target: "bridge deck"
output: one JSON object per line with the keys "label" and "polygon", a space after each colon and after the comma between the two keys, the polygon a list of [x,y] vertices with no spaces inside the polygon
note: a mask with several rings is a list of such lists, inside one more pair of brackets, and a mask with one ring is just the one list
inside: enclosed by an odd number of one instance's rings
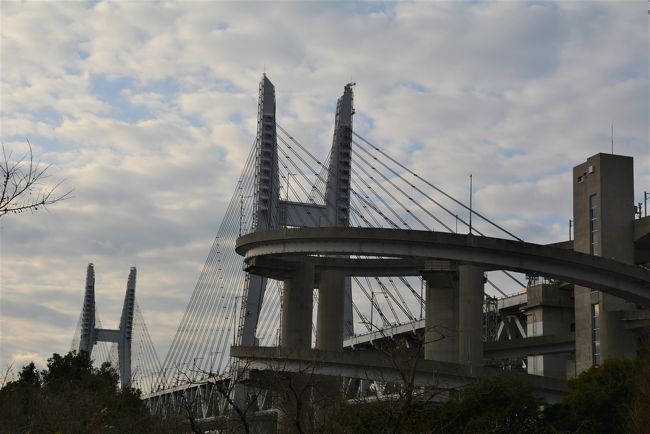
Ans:
{"label": "bridge deck", "polygon": [[[466,264],[478,265],[486,269],[500,269],[537,274],[576,284],[615,295],[630,301],[641,303],[650,301],[650,272],[640,267],[619,262],[614,260],[537,244],[487,237],[438,232],[394,229],[359,228],[290,228],[248,234],[237,239],[237,252],[244,257],[247,263],[252,263],[259,258],[270,258],[277,264],[283,260],[289,270],[292,260],[309,260],[320,261],[319,256],[338,255],[355,255],[381,258],[401,258],[415,267],[419,266],[422,258],[451,260]],[[363,270],[363,262],[359,260],[357,274],[365,272],[371,277],[377,269],[377,262],[371,261],[369,270]],[[395,259],[387,259],[384,266],[389,268]],[[402,264],[395,266],[399,269],[405,268]]]}

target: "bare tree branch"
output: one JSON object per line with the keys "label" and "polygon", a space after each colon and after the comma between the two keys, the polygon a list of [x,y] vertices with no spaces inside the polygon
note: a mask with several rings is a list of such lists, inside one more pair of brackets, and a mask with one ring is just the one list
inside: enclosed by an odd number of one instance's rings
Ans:
{"label": "bare tree branch", "polygon": [[29,151],[18,158],[13,158],[13,152],[8,153],[2,144],[2,156],[0,160],[0,175],[2,179],[2,184],[0,188],[0,217],[10,213],[19,213],[27,211],[33,212],[71,197],[72,190],[62,191],[60,187],[64,181],[60,181],[53,186],[48,186],[44,182],[49,176],[48,171],[51,165],[43,165],[39,160],[35,162],[31,143],[27,140]]}

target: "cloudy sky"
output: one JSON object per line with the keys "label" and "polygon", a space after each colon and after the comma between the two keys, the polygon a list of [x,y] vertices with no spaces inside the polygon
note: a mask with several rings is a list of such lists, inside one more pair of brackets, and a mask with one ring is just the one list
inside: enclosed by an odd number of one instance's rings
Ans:
{"label": "cloudy sky", "polygon": [[635,157],[636,201],[650,188],[649,111],[649,4],[645,2],[458,2],[350,3],[328,2],[237,3],[219,2],[49,2],[1,2],[1,139],[6,149],[25,152],[29,138],[37,158],[51,166],[52,181],[63,179],[75,197],[42,212],[1,217],[0,365],[37,360],[68,350],[82,303],[86,264],[95,262],[97,304],[105,327],[118,323],[129,266],[138,266],[138,298],[160,356],[164,356],[185,308],[255,134],[258,81],[264,71],[276,85],[279,121],[317,155],[325,155],[330,144],[335,104],[346,83],[355,80],[355,129],[418,172],[456,195],[465,195],[468,173],[474,173],[476,208],[530,241],[549,242],[565,240],[571,211],[571,168],[597,152],[610,152],[610,123],[614,123],[616,153]]}

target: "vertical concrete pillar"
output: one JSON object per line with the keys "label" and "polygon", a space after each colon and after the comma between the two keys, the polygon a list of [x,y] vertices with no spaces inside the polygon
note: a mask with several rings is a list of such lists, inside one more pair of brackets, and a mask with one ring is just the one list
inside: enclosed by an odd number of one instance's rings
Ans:
{"label": "vertical concrete pillar", "polygon": [[[343,273],[334,271],[326,271],[320,273],[319,286],[319,293],[317,313],[316,342],[316,349],[327,351],[342,351],[343,347],[344,325],[344,308],[346,292],[346,278]],[[314,383],[313,397],[315,410],[315,419],[319,425],[326,426],[328,420],[332,419],[334,410],[333,406],[342,399],[342,378],[338,376],[316,376]]]}
{"label": "vertical concrete pillar", "polygon": [[316,348],[321,350],[334,351],[342,351],[343,345],[343,321],[345,293],[345,277],[343,273],[332,271],[321,272],[319,287],[319,292],[317,316],[316,339]]}
{"label": "vertical concrete pillar", "polygon": [[637,356],[637,347],[635,334],[631,331],[624,328],[624,321],[620,318],[624,310],[635,310],[634,304],[610,294],[600,293],[600,298],[603,309],[600,313],[600,321],[601,361],[614,358],[633,358]]}
{"label": "vertical concrete pillar", "polygon": [[280,347],[298,350],[311,349],[312,314],[313,304],[314,268],[312,264],[304,263],[299,263],[290,278],[284,281],[282,316],[281,340]]}
{"label": "vertical concrete pillar", "polygon": [[424,359],[451,362],[458,362],[458,294],[451,271],[446,271],[442,277],[437,273],[422,273],[426,280],[425,311],[425,330]]}
{"label": "vertical concrete pillar", "polygon": [[479,267],[467,265],[460,265],[459,270],[459,359],[460,363],[478,366],[483,365],[483,335],[482,324],[484,289],[484,281],[483,270]]}
{"label": "vertical concrete pillar", "polygon": [[[292,350],[311,350],[311,344],[314,276],[314,265],[307,263],[298,263],[290,278],[284,281],[281,338],[280,347]],[[279,404],[281,412],[278,418],[278,431],[283,433],[304,432],[309,425],[311,409],[311,388],[307,376],[301,373],[288,373],[282,381]]]}

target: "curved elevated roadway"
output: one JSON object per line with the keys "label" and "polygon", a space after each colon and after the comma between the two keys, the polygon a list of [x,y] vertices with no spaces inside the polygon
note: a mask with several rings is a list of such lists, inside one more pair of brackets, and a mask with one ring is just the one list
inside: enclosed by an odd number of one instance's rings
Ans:
{"label": "curved elevated roadway", "polygon": [[[439,259],[456,261],[461,264],[477,265],[489,270],[499,269],[537,274],[595,289],[638,303],[650,303],[650,272],[645,269],[613,260],[549,246],[497,238],[429,231],[365,228],[288,228],[249,234],[238,238],[236,250],[248,264],[268,260],[275,266],[306,260],[351,272],[353,267],[355,275],[389,275],[392,269],[398,276],[407,273],[418,274],[416,269],[423,270],[425,260]],[[342,258],[327,258],[335,255],[357,255],[371,258],[367,260],[353,260],[354,266],[345,265],[349,260]]]}

